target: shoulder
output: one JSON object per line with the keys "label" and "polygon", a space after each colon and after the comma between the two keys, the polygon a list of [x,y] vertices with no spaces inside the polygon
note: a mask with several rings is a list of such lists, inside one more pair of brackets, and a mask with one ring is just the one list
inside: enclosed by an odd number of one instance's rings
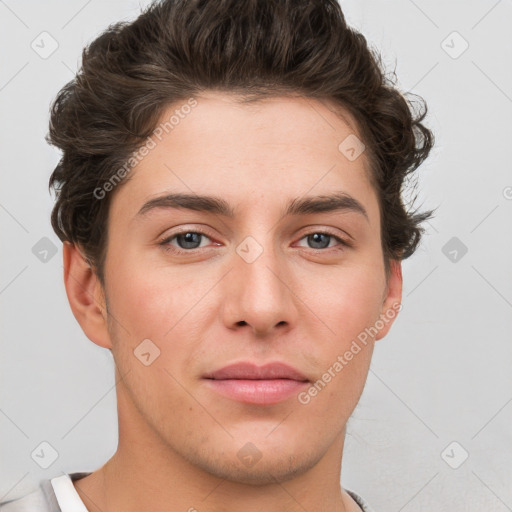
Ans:
{"label": "shoulder", "polygon": [[[45,479],[40,482],[37,488],[21,497],[6,501],[0,502],[0,512],[62,512],[60,504],[61,503],[56,494],[55,486],[57,486],[57,491],[61,496],[62,502],[67,504],[71,503],[74,511],[83,510],[76,504],[81,502],[73,487],[72,480],[90,474],[87,472],[78,472],[69,474],[64,473],[51,479]],[[73,502],[73,491],[77,495]],[[71,493],[71,499],[68,497]]]}
{"label": "shoulder", "polygon": [[370,507],[370,506],[360,495],[353,491],[345,488],[345,490],[354,500],[360,507],[362,511],[363,512],[374,512],[374,509]]}
{"label": "shoulder", "polygon": [[0,503],[0,512],[55,512],[55,509],[50,508],[50,505],[42,488],[40,486],[39,488],[23,496],[13,500],[5,501]]}
{"label": "shoulder", "polygon": [[73,481],[84,477],[92,473],[88,471],[80,471],[71,473],[64,473],[53,478],[40,481],[39,485],[37,489],[19,498],[7,501],[0,502],[0,512],[62,512],[63,509],[78,512],[87,512],[86,508],[75,489],[73,485]]}

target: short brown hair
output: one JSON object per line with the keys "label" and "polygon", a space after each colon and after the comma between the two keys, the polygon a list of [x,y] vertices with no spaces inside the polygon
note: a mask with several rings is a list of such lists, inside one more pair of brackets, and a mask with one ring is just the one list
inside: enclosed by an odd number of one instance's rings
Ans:
{"label": "short brown hair", "polygon": [[81,67],[74,78],[61,89],[52,105],[47,142],[61,149],[63,154],[49,180],[58,197],[51,216],[52,226],[60,239],[80,245],[103,285],[107,240],[107,223],[111,193],[99,201],[92,192],[112,177],[154,130],[164,108],[207,90],[231,92],[246,100],[289,94],[331,101],[347,110],[355,117],[370,159],[372,180],[379,197],[382,245],[387,271],[390,259],[405,259],[415,251],[423,231],[420,223],[432,216],[432,211],[420,213],[406,209],[402,196],[404,183],[430,153],[434,140],[432,132],[421,123],[428,111],[425,102],[419,97],[420,110],[416,114],[413,105],[386,74],[378,52],[370,48],[364,36],[348,26],[338,2],[333,0],[161,0],[152,3],[133,22],[119,22],[111,25],[83,50]]}

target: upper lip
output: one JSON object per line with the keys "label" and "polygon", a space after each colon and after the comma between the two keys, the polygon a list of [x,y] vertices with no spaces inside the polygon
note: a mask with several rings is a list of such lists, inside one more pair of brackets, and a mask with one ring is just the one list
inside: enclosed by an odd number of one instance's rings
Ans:
{"label": "upper lip", "polygon": [[205,375],[205,378],[214,379],[239,379],[256,380],[279,379],[287,379],[301,381],[309,380],[300,372],[296,369],[284,363],[278,362],[274,362],[259,366],[250,362],[240,362],[229,365]]}

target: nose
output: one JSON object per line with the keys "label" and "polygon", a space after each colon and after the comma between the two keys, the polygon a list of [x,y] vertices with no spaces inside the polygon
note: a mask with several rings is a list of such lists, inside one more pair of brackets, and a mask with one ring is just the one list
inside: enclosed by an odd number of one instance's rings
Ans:
{"label": "nose", "polygon": [[251,329],[254,336],[259,337],[267,337],[278,331],[282,334],[291,329],[298,319],[297,298],[293,291],[293,279],[284,259],[284,255],[276,254],[270,243],[260,244],[250,236],[246,244],[242,243],[233,254],[232,268],[227,277],[223,310],[224,324],[231,329],[239,329],[244,328]]}

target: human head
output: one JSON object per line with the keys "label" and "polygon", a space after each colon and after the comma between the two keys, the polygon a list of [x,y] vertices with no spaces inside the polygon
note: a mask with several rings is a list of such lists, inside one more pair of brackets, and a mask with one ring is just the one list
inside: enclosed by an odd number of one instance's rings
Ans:
{"label": "human head", "polygon": [[[82,70],[60,93],[52,111],[50,140],[65,152],[50,181],[62,187],[51,220],[60,237],[79,246],[97,273],[109,307],[104,318],[84,295],[98,289],[87,269],[66,249],[67,290],[74,313],[90,340],[112,350],[121,379],[117,390],[124,429],[137,428],[146,442],[153,432],[184,459],[220,477],[256,484],[269,483],[270,473],[284,480],[312,468],[335,442],[340,447],[343,426],[360,396],[371,358],[372,342],[353,348],[354,361],[336,370],[337,355],[351,351],[352,343],[401,299],[400,259],[411,255],[419,240],[421,215],[407,212],[400,193],[405,179],[427,155],[433,138],[401,94],[389,85],[363,37],[347,27],[337,2],[253,2],[157,2],[131,24],[115,24],[84,51]],[[292,362],[314,383],[332,367],[332,382],[311,401],[279,404],[265,413],[213,398],[204,386],[204,373],[242,358],[262,363],[276,359]],[[133,222],[141,205],[162,191],[179,188],[184,192],[216,195],[237,208],[236,222],[217,217],[199,217],[223,247],[189,260],[163,254],[159,237],[170,230],[171,217],[156,217],[148,224]],[[327,196],[336,187],[362,199],[368,216],[352,213],[335,221],[356,234],[356,249],[326,256],[295,256],[279,242],[295,240],[302,221],[279,218],[281,202],[307,195],[310,188]],[[111,191],[103,187],[173,113],[181,120]],[[264,453],[256,468],[244,468],[234,455],[247,440]],[[248,264],[234,251],[248,234],[263,246],[261,257]],[[147,370],[133,355],[146,338],[162,352]],[[351,134],[366,146],[353,162],[337,148]],[[288,413],[294,414],[268,437],[269,430]],[[384,336],[392,322],[387,322],[374,338]],[[225,439],[226,430],[232,433],[234,442]],[[308,446],[300,445],[309,432]],[[178,414],[183,423],[172,422]]]}

